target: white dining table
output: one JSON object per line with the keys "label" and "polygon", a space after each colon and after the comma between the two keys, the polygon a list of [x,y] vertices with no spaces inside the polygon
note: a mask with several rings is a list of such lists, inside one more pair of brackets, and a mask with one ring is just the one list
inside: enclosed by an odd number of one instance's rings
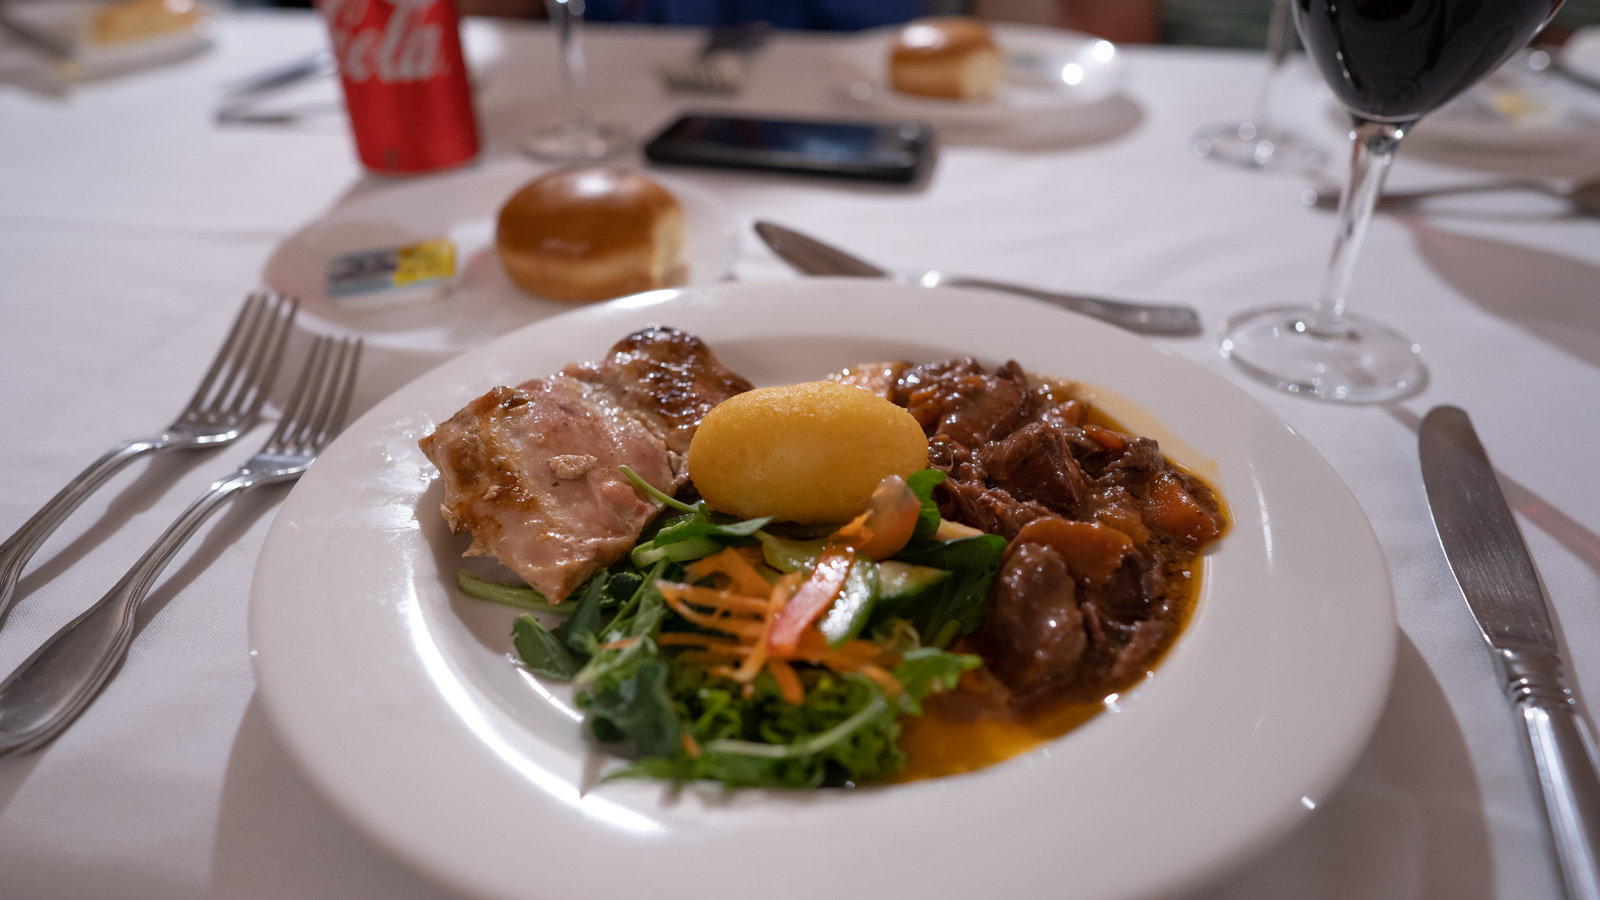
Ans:
{"label": "white dining table", "polygon": [[[1256,855],[1191,893],[1204,898],[1558,898],[1561,889],[1519,730],[1433,532],[1417,460],[1417,422],[1435,404],[1461,405],[1475,420],[1545,582],[1580,699],[1600,688],[1600,219],[1575,217],[1549,197],[1511,193],[1470,197],[1374,221],[1350,293],[1352,308],[1382,319],[1420,344],[1429,380],[1419,393],[1384,406],[1329,405],[1287,395],[1249,381],[1218,354],[1215,329],[1229,314],[1255,305],[1308,300],[1318,289],[1332,238],[1333,215],[1303,203],[1308,178],[1235,170],[1192,155],[1192,131],[1248,112],[1264,62],[1259,53],[1125,46],[1121,96],[1090,114],[1046,126],[947,131],[931,178],[909,190],[683,168],[673,173],[714,193],[745,223],[767,218],[828,239],[891,267],[941,269],[1105,296],[1194,304],[1208,334],[1155,343],[1233,381],[1300,432],[1343,477],[1371,521],[1390,570],[1400,636],[1391,692],[1371,741],[1335,792],[1308,800],[1301,822]],[[324,46],[327,33],[314,14],[225,11],[210,51],[181,62],[54,91],[0,84],[0,536],[12,532],[86,464],[118,441],[158,430],[179,410],[270,256],[289,235],[353,198],[395,186],[362,174],[331,79],[273,102],[305,115],[284,126],[219,126],[212,115],[227,84]],[[244,497],[215,519],[170,567],[138,614],[138,633],[126,660],[83,717],[43,750],[0,759],[0,898],[437,898],[451,895],[378,847],[311,787],[278,740],[255,693],[246,625],[250,578],[284,488]],[[138,462],[88,501],[37,554],[0,629],[0,675],[103,593],[194,496],[253,452],[265,429],[223,449]],[[587,30],[595,114],[644,137],[687,107],[839,118],[868,115],[829,74],[834,35],[778,34],[754,61],[747,90],[733,98],[678,97],[661,88],[658,66],[686,57],[701,37],[692,31],[592,27]],[[537,24],[467,21],[487,161],[514,156],[519,136],[561,114],[553,35]],[[1563,180],[1600,176],[1600,140],[1592,131],[1562,149],[1505,151],[1424,143],[1421,133],[1393,167],[1392,189],[1463,184],[1522,174]],[[1311,73],[1296,62],[1276,100],[1281,117],[1325,145],[1334,182],[1345,160],[1342,130]],[[364,408],[438,362],[427,354],[370,347],[356,406]],[[745,228],[734,278],[751,281],[797,278]]]}

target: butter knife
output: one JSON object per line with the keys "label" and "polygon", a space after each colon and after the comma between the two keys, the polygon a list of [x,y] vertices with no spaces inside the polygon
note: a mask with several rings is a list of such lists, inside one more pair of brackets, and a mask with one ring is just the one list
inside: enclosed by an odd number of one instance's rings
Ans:
{"label": "butter knife", "polygon": [[1494,471],[1465,411],[1446,406],[1431,410],[1421,424],[1419,448],[1424,484],[1440,541],[1457,582],[1505,679],[1505,688],[1526,731],[1568,896],[1577,900],[1600,900],[1600,776],[1597,772],[1595,741],[1563,679],[1562,666],[1546,601],[1535,567],[1496,481]]}
{"label": "butter knife", "polygon": [[1166,336],[1187,336],[1199,334],[1202,329],[1198,312],[1187,306],[1137,304],[1078,295],[1063,294],[984,279],[950,276],[935,270],[915,275],[896,275],[822,242],[770,222],[758,221],[754,227],[761,239],[782,259],[804,274],[880,278],[927,287],[940,286],[987,290],[1019,295],[1046,302],[1143,334]]}

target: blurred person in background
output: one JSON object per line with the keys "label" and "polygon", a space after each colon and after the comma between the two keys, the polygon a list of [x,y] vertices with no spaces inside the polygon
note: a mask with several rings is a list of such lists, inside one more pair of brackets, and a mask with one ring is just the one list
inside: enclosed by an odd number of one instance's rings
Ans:
{"label": "blurred person in background", "polygon": [[[1271,0],[584,0],[586,20],[692,26],[736,25],[764,20],[780,28],[819,30],[852,30],[900,23],[919,16],[969,14],[993,20],[1060,26],[1124,43],[1154,43],[1258,49],[1266,45],[1266,30]],[[1600,25],[1600,0],[1568,0],[1540,41],[1560,44],[1576,28]],[[462,14],[544,18],[544,0],[456,0]],[[234,0],[238,5],[311,6],[313,0]]]}
{"label": "blurred person in background", "polygon": [[[1271,0],[974,0],[975,12],[986,18],[1057,25],[1126,43],[1159,43],[1258,49],[1264,46]],[[1600,24],[1600,0],[1568,0],[1540,41],[1559,44],[1576,28]]]}

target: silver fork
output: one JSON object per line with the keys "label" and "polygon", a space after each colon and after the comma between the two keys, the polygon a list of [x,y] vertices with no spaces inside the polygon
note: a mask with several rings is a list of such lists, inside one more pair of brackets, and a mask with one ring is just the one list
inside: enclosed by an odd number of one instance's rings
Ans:
{"label": "silver fork", "polygon": [[88,706],[125,654],[132,640],[135,610],[176,552],[195,534],[203,522],[233,496],[254,487],[297,479],[342,427],[356,379],[361,345],[360,339],[316,338],[281,421],[262,449],[233,474],[213,484],[167,530],[108,594],[55,634],[0,685],[0,756],[32,749],[50,741]]}
{"label": "silver fork", "polygon": [[8,609],[22,571],[35,552],[77,506],[122,467],[142,455],[175,450],[217,447],[236,439],[255,425],[267,392],[276,374],[298,306],[298,300],[257,293],[248,298],[190,403],[167,429],[156,436],[123,442],[89,466],[0,546],[0,616]]}

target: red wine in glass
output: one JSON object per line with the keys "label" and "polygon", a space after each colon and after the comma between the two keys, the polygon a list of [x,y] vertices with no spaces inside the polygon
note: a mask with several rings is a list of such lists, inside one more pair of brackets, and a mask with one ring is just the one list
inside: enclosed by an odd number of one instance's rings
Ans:
{"label": "red wine in glass", "polygon": [[1357,116],[1378,121],[1401,122],[1413,120],[1455,98],[1528,43],[1561,5],[1561,0],[1295,0],[1297,24],[1308,53],[1335,94]]}
{"label": "red wine in glass", "polygon": [[1221,351],[1251,376],[1288,391],[1320,399],[1353,402],[1375,402],[1409,394],[1420,387],[1425,374],[1414,344],[1385,325],[1345,312],[1345,296],[1358,252],[1395,151],[1416,120],[1462,93],[1527,44],[1559,9],[1562,0],[1293,0],[1295,21],[1310,59],[1352,116],[1353,162],[1339,208],[1339,228],[1322,294],[1311,306],[1262,308],[1238,315],[1225,324]]}

